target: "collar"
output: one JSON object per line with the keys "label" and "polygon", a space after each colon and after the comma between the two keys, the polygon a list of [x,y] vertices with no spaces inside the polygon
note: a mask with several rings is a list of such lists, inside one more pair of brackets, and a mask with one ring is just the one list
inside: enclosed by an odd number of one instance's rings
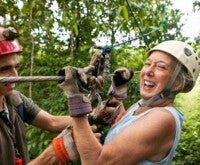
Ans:
{"label": "collar", "polygon": [[5,111],[6,112],[8,117],[9,117],[9,112],[7,106],[5,96],[3,99],[3,108],[0,108],[0,112]]}

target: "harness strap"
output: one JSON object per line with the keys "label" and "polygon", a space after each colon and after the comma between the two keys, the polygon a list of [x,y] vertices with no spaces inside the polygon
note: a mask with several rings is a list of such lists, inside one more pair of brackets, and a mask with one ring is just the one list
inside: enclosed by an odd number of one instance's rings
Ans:
{"label": "harness strap", "polygon": [[180,62],[179,61],[176,65],[175,69],[172,75],[170,80],[168,82],[168,84],[167,84],[165,89],[156,95],[152,97],[148,100],[146,102],[138,103],[140,107],[144,107],[149,105],[155,101],[159,99],[163,99],[168,97],[169,98],[173,98],[174,96],[175,95],[171,92],[171,88],[177,77],[180,72],[181,68],[181,66],[182,66]]}
{"label": "harness strap", "polygon": [[13,143],[13,146],[15,150],[15,154],[16,158],[17,158],[21,159],[21,156],[18,150],[17,141],[16,143],[15,135],[13,131],[13,126],[11,122],[8,117],[7,112],[4,110],[0,112],[0,119],[4,122],[8,129],[7,130],[8,134],[10,137]]}
{"label": "harness strap", "polygon": [[15,107],[16,107],[17,111],[16,109],[18,115],[19,115],[23,122],[27,122],[25,120],[25,113],[24,109],[25,109],[23,101],[19,95],[19,94],[14,92],[13,95],[12,95],[8,97],[10,103]]}
{"label": "harness strap", "polygon": [[25,118],[24,109],[24,105],[25,104],[21,103],[17,106],[17,112],[19,116],[20,116],[23,121],[24,122],[25,122]]}

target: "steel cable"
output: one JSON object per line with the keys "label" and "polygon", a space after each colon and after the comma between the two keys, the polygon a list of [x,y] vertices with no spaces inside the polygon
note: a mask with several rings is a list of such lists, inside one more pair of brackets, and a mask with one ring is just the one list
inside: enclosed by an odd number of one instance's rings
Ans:
{"label": "steel cable", "polygon": [[4,83],[19,82],[34,82],[49,81],[57,81],[64,80],[64,76],[24,76],[20,77],[0,77],[0,83]]}

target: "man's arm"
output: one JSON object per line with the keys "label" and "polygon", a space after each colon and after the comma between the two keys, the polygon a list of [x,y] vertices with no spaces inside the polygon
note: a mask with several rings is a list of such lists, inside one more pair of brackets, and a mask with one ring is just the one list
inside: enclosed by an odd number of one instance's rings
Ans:
{"label": "man's arm", "polygon": [[66,126],[71,125],[71,117],[66,115],[67,116],[58,116],[52,115],[47,112],[43,110],[41,110],[36,116],[32,122],[30,123],[33,125],[42,129],[52,132],[61,132],[64,128],[65,130]]}
{"label": "man's arm", "polygon": [[53,146],[51,145],[43,151],[40,155],[26,165],[51,165],[57,162],[57,159],[55,153],[53,149]]}

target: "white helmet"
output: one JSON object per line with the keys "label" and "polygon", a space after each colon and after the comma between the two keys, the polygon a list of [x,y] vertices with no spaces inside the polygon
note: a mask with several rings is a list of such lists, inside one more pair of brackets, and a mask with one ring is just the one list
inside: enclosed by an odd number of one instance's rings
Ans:
{"label": "white helmet", "polygon": [[183,42],[174,40],[167,40],[169,41],[165,41],[159,44],[150,50],[149,51],[147,54],[148,57],[152,52],[157,50],[160,51],[164,52],[176,58],[180,63],[177,63],[176,67],[165,89],[159,93],[155,95],[151,98],[145,102],[138,104],[141,106],[147,106],[158,99],[163,98],[169,97],[173,98],[175,96],[171,90],[170,89],[179,73],[181,68],[181,64],[186,67],[189,77],[191,77],[192,81],[193,81],[192,84],[191,88],[187,88],[190,90],[184,90],[187,92],[192,89],[192,88],[196,81],[199,75],[200,67],[200,60],[196,53],[195,53],[193,48],[189,45]]}
{"label": "white helmet", "polygon": [[148,56],[152,53],[150,52],[157,50],[162,51],[171,55],[176,58],[179,62],[187,68],[188,72],[192,78],[194,82],[196,81],[199,75],[200,67],[200,60],[198,56],[195,52],[193,48],[189,45],[184,42],[180,41],[172,40],[167,40],[169,41],[165,41],[159,44],[153,48],[148,52]]}

